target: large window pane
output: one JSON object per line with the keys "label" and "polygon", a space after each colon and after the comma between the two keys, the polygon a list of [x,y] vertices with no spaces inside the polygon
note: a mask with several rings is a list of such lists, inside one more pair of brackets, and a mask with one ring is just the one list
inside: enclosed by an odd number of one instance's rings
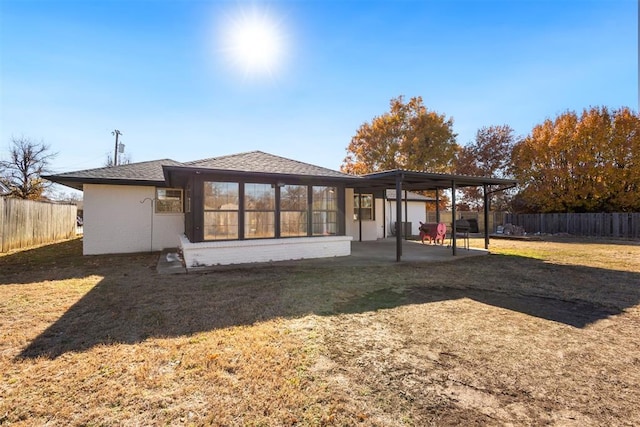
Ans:
{"label": "large window pane", "polygon": [[247,183],[245,186],[245,210],[270,211],[275,210],[275,190],[273,186],[269,184],[259,184]]}
{"label": "large window pane", "polygon": [[204,182],[204,206],[205,210],[238,210],[239,200],[239,184],[231,182]]}
{"label": "large window pane", "polygon": [[337,190],[335,187],[313,186],[313,199],[312,203],[313,209],[313,235],[337,235]]}
{"label": "large window pane", "polygon": [[355,222],[359,219],[359,215],[361,212],[361,220],[375,220],[374,201],[374,196],[371,194],[354,194],[354,213],[353,217]]}
{"label": "large window pane", "polygon": [[337,210],[337,192],[335,187],[313,186],[313,210]]}
{"label": "large window pane", "polygon": [[281,188],[281,200],[280,204],[281,210],[288,211],[307,211],[307,186],[299,185],[286,185]]}
{"label": "large window pane", "polygon": [[249,211],[245,213],[245,238],[271,238],[275,237],[275,212]]}
{"label": "large window pane", "polygon": [[219,212],[213,211],[206,211],[204,214],[204,240],[223,240],[238,239],[238,212],[227,212],[223,211]]}
{"label": "large window pane", "polygon": [[307,236],[307,212],[285,211],[281,211],[281,236],[284,237],[303,236]]}
{"label": "large window pane", "polygon": [[269,184],[246,183],[244,191],[245,221],[244,233],[246,238],[271,238],[275,237],[275,188]]}
{"label": "large window pane", "polygon": [[227,182],[204,182],[204,240],[221,240],[238,239],[239,197],[239,184]]}
{"label": "large window pane", "polygon": [[307,222],[308,218],[308,187],[301,185],[286,185],[281,187],[280,200],[280,237],[307,236],[308,232]]}

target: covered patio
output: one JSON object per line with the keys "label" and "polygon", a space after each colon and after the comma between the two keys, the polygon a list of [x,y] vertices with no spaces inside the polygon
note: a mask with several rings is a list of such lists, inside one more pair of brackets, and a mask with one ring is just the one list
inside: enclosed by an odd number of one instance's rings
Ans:
{"label": "covered patio", "polygon": [[[436,222],[440,222],[439,215],[439,199],[441,190],[451,190],[452,221],[450,233],[451,237],[451,254],[456,257],[459,253],[457,246],[457,234],[456,189],[466,187],[483,187],[484,233],[484,247],[487,251],[489,247],[489,226],[488,222],[490,206],[490,194],[516,187],[517,181],[508,179],[432,173],[398,169],[363,175],[353,188],[358,193],[383,191],[387,189],[395,189],[396,194],[400,195],[407,191],[435,191],[436,213]],[[406,197],[398,196],[398,201],[404,199],[406,203],[396,203],[395,241],[396,262],[401,262],[403,255],[403,249],[407,247],[403,242],[402,221],[407,218]],[[406,256],[410,256],[407,251]]]}

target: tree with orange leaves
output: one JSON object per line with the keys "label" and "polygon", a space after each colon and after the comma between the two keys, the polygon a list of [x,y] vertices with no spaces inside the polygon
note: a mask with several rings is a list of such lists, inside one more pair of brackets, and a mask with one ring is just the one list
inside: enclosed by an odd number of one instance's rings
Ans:
{"label": "tree with orange leaves", "polygon": [[605,107],[594,107],[584,110],[580,116],[572,111],[565,112],[553,120],[549,119],[534,127],[531,134],[515,145],[512,155],[513,175],[519,180],[521,187],[515,206],[517,210],[539,212],[595,212],[640,211],[640,116],[626,107],[611,111]]}
{"label": "tree with orange leaves", "polygon": [[366,122],[360,126],[347,148],[347,155],[341,167],[343,172],[359,175],[398,168],[422,171],[445,173],[452,170],[458,146],[452,129],[453,120],[426,108],[421,97],[412,97],[406,104],[402,95],[390,101],[390,111],[373,118],[371,122]]}

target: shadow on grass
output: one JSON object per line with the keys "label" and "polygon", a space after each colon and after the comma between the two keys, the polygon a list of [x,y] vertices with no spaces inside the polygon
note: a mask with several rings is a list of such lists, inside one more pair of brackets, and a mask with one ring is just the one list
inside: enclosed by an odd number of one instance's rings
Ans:
{"label": "shadow on grass", "polygon": [[[640,274],[580,266],[559,265],[517,256],[496,255],[430,264],[414,263],[364,267],[332,262],[230,269],[207,274],[163,276],[150,269],[147,261],[158,258],[140,255],[109,269],[104,266],[113,260],[109,257],[95,257],[104,278],[22,351],[18,358],[57,357],[67,352],[83,351],[98,345],[120,343],[136,344],[150,338],[183,336],[229,327],[244,325],[281,317],[297,317],[309,314],[328,315],[362,312],[464,298],[580,328],[607,317],[618,314],[640,302]],[[92,274],[94,266],[90,264],[79,268],[85,274]]]}
{"label": "shadow on grass", "polygon": [[81,278],[90,275],[110,275],[121,266],[127,266],[134,262],[139,267],[145,265],[150,268],[155,268],[157,254],[144,253],[132,254],[121,254],[94,256],[82,256],[82,250],[83,240],[81,236],[73,239],[33,248],[0,255],[0,285],[15,284],[30,284],[36,282]]}
{"label": "shadow on grass", "polygon": [[604,318],[621,313],[621,310],[596,304],[586,301],[569,301],[545,297],[526,295],[511,295],[504,292],[488,290],[441,288],[434,288],[412,287],[401,293],[390,289],[379,290],[350,301],[339,308],[340,313],[354,313],[394,307],[407,304],[424,304],[466,298],[482,303],[561,323],[582,329],[589,324]]}
{"label": "shadow on grass", "polygon": [[0,284],[13,283],[21,283],[20,279],[25,278],[31,282],[33,277],[37,277],[38,271],[48,275],[52,270],[59,266],[63,266],[68,267],[82,265],[87,261],[82,258],[82,238],[78,238],[24,250],[12,252],[4,254],[0,254]]}

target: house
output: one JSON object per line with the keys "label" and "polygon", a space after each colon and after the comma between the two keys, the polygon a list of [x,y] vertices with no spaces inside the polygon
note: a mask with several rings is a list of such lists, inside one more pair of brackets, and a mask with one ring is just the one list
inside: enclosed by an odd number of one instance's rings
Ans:
{"label": "house", "polygon": [[[396,170],[362,176],[356,176],[258,151],[187,162],[165,159],[44,176],[48,180],[84,191],[84,227],[83,250],[84,255],[152,251],[176,247],[181,248],[187,268],[203,266],[350,255],[351,240],[374,240],[385,235],[377,231],[387,226],[383,206],[387,189],[395,186],[396,191],[403,191],[403,184],[412,190],[445,188],[453,185],[506,185],[512,181],[483,178],[461,177]],[[394,218],[406,218],[399,205]]]}

